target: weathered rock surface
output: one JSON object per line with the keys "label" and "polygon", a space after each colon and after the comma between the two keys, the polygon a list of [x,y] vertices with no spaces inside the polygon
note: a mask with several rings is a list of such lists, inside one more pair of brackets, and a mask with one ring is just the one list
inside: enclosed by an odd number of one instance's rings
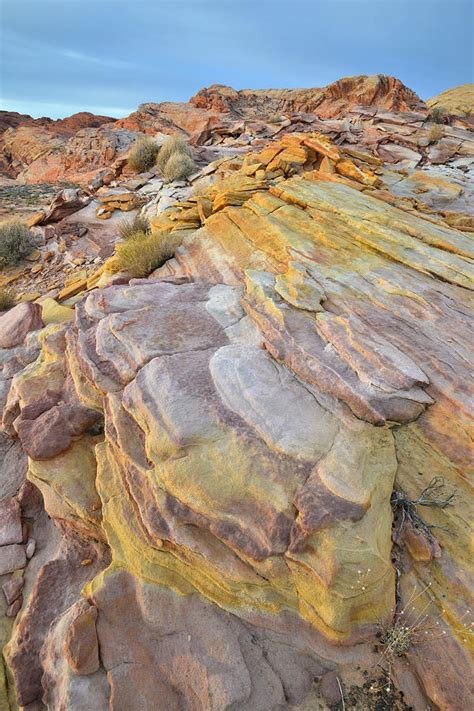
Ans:
{"label": "weathered rock surface", "polygon": [[[356,668],[363,669],[376,687],[360,700],[361,708],[375,708],[385,667],[392,689],[402,690],[407,705],[421,711],[429,704],[446,711],[468,708],[471,693],[468,651],[470,585],[468,473],[472,466],[472,399],[469,371],[474,252],[468,214],[441,210],[440,204],[467,209],[469,193],[446,179],[398,173],[351,140],[352,129],[336,124],[339,146],[320,133],[294,131],[239,157],[234,155],[203,171],[215,180],[150,219],[154,235],[175,231],[183,240],[175,256],[146,280],[116,276],[118,283],[90,291],[76,304],[73,322],[51,323],[38,334],[36,350],[27,333],[3,350],[3,430],[28,452],[28,491],[21,488],[11,468],[5,469],[7,507],[28,526],[20,543],[8,542],[5,560],[7,591],[18,612],[5,656],[20,705],[43,704],[49,709],[112,711],[194,709],[262,711],[317,708],[349,694]],[[393,532],[393,488],[414,502],[435,476],[457,494],[451,505],[422,509],[427,528]],[[426,641],[413,640],[407,655],[389,657],[376,633],[393,625],[393,610],[418,608]],[[395,120],[420,130],[419,115],[402,118],[372,109],[370,136],[378,147],[377,125]],[[24,570],[25,586],[13,582],[15,565]],[[55,537],[44,532],[46,513],[55,524]],[[31,539],[38,541],[31,559],[25,552]],[[415,198],[420,186],[430,205]]]}
{"label": "weathered rock surface", "polygon": [[472,116],[474,111],[474,84],[465,84],[447,90],[438,95],[427,100],[426,104],[430,109],[439,108],[454,115],[458,115],[463,117],[468,116]]}
{"label": "weathered rock surface", "polygon": [[24,304],[19,304],[6,313],[0,316],[0,348],[5,348],[9,349],[22,344],[27,334],[38,329],[43,325],[41,317],[41,308],[39,304],[33,303],[26,303]]}
{"label": "weathered rock surface", "polygon": [[282,90],[247,90],[235,91],[230,87],[215,85],[201,90],[190,100],[191,104],[199,108],[210,109],[220,112],[234,111],[240,116],[262,115],[262,109],[269,111],[316,113],[323,118],[336,118],[354,105],[372,106],[390,111],[403,111],[423,109],[424,105],[419,97],[395,78],[383,75],[370,75],[343,78],[323,88]]}
{"label": "weathered rock surface", "polygon": [[3,170],[29,183],[52,182],[64,179],[85,184],[93,179],[98,170],[110,165],[125,155],[137,132],[150,133],[180,133],[191,137],[194,143],[202,145],[212,137],[222,141],[230,137],[240,136],[243,146],[250,141],[255,131],[268,136],[285,127],[279,126],[270,129],[267,122],[279,113],[292,117],[288,124],[308,121],[307,116],[331,119],[344,115],[354,106],[366,106],[383,111],[426,111],[426,107],[417,95],[392,76],[375,75],[344,78],[322,89],[280,90],[245,90],[237,92],[229,87],[215,85],[202,90],[187,103],[144,104],[128,117],[113,123],[105,117],[81,114],[59,121],[21,119],[15,113],[10,120],[5,116],[4,123],[13,126],[3,133],[1,149],[5,157]]}

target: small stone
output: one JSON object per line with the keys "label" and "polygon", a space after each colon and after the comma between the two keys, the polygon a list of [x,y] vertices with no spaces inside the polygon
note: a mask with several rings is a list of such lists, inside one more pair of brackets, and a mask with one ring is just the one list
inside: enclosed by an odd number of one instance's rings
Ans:
{"label": "small stone", "polygon": [[87,566],[91,564],[92,564],[92,559],[83,559],[80,564],[82,566]]}
{"label": "small stone", "polygon": [[26,544],[25,551],[26,556],[28,560],[32,558],[35,552],[36,548],[36,540],[32,538],[29,538]]}
{"label": "small stone", "polygon": [[23,588],[24,582],[23,577],[13,577],[3,584],[2,587],[8,605],[11,605],[20,595]]}
{"label": "small stone", "polygon": [[41,256],[41,252],[37,249],[34,250],[34,251],[29,254],[26,258],[27,261],[37,261]]}
{"label": "small stone", "polygon": [[32,227],[36,225],[41,223],[44,219],[46,215],[47,214],[43,211],[39,211],[39,212],[34,213],[31,217],[27,219],[26,223],[28,227]]}
{"label": "small stone", "polygon": [[31,268],[31,273],[35,274],[40,272],[41,271],[43,267],[42,264],[38,263]]}
{"label": "small stone", "polygon": [[320,692],[329,706],[333,705],[340,704],[342,699],[341,690],[339,686],[338,677],[335,671],[328,671],[322,678],[320,684]]}
{"label": "small stone", "polygon": [[25,567],[26,563],[26,557],[24,547],[18,544],[11,545],[0,546],[0,575],[7,574]]}
{"label": "small stone", "polygon": [[16,616],[21,608],[23,600],[23,598],[21,594],[7,609],[5,613],[7,617],[16,617]]}

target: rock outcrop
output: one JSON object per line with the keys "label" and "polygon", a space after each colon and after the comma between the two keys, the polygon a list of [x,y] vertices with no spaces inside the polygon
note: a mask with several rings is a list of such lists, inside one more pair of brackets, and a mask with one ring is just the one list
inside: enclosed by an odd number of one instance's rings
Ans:
{"label": "rock outcrop", "polygon": [[[112,711],[194,709],[260,711],[319,708],[345,700],[355,709],[436,707],[442,711],[468,709],[470,694],[469,471],[472,466],[472,400],[469,371],[473,263],[472,226],[457,186],[424,172],[400,173],[347,138],[357,132],[350,122],[328,124],[345,136],[338,147],[321,133],[295,131],[257,145],[252,152],[223,158],[201,171],[200,190],[151,215],[154,238],[173,233],[182,240],[175,256],[144,280],[114,273],[114,257],[105,264],[102,276],[113,283],[89,291],[75,306],[74,321],[32,325],[30,313],[9,312],[24,324],[21,340],[1,349],[4,436],[17,448],[2,470],[7,525],[0,532],[4,616],[6,679],[0,699],[7,709],[32,704],[50,709]],[[406,648],[392,647],[400,618],[412,629]],[[390,152],[371,122],[372,147]],[[415,113],[398,124],[423,129]]]}
{"label": "rock outcrop", "polygon": [[270,90],[246,90],[236,91],[230,87],[215,85],[201,90],[188,102],[198,108],[220,112],[233,112],[237,115],[245,117],[260,117],[264,114],[293,112],[314,113],[321,118],[337,118],[356,105],[370,106],[391,111],[425,110],[425,106],[422,100],[396,78],[383,75],[362,76],[343,78],[323,88]]}
{"label": "rock outcrop", "polygon": [[322,89],[268,90],[248,90],[236,91],[218,84],[202,90],[186,103],[143,104],[128,117],[112,123],[107,117],[95,117],[91,114],[83,113],[57,121],[13,115],[2,122],[17,127],[4,131],[2,148],[6,159],[2,169],[7,175],[18,176],[27,183],[52,182],[64,179],[83,184],[89,182],[92,171],[112,165],[119,155],[124,155],[138,132],[153,134],[158,132],[183,134],[190,137],[195,144],[203,145],[212,137],[222,140],[227,136],[242,136],[247,137],[258,132],[271,137],[272,132],[265,124],[279,114],[290,123],[297,123],[300,117],[309,114],[325,119],[341,117],[355,106],[363,106],[384,111],[426,111],[426,107],[416,94],[395,78],[381,75],[344,78]]}
{"label": "rock outcrop", "polygon": [[451,114],[463,117],[472,117],[474,114],[474,84],[465,84],[447,90],[432,98],[427,100],[426,104],[430,109],[439,108]]}

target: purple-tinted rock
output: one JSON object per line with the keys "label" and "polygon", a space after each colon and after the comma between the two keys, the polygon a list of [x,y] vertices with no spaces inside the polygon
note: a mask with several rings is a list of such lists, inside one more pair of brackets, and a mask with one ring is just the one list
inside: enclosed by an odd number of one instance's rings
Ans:
{"label": "purple-tinted rock", "polygon": [[20,303],[0,317],[0,348],[12,348],[22,344],[27,334],[31,331],[37,330],[43,327],[43,322],[41,316],[41,305],[33,302],[31,303]]}
{"label": "purple-tinted rock", "polygon": [[6,546],[12,544],[22,543],[22,528],[19,502],[14,498],[0,500],[0,546]]}

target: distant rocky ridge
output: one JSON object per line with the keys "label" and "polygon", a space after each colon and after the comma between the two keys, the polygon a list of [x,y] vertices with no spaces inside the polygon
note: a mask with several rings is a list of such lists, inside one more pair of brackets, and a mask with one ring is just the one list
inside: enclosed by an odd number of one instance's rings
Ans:
{"label": "distant rocky ridge", "polygon": [[63,178],[84,182],[94,167],[109,165],[124,152],[136,137],[136,132],[155,133],[159,130],[166,133],[179,132],[189,136],[197,146],[206,143],[214,131],[231,129],[235,120],[270,122],[279,113],[289,118],[298,114],[309,114],[324,118],[340,117],[357,105],[392,111],[427,111],[426,106],[417,95],[395,78],[382,75],[343,78],[322,89],[260,90],[236,90],[220,85],[214,85],[200,91],[186,103],[143,104],[128,117],[117,121],[109,118],[82,113],[57,121],[38,119],[5,112],[0,117],[0,129],[4,127],[0,140],[0,150],[3,155],[2,171],[13,177],[18,176],[27,183],[53,182]]}

